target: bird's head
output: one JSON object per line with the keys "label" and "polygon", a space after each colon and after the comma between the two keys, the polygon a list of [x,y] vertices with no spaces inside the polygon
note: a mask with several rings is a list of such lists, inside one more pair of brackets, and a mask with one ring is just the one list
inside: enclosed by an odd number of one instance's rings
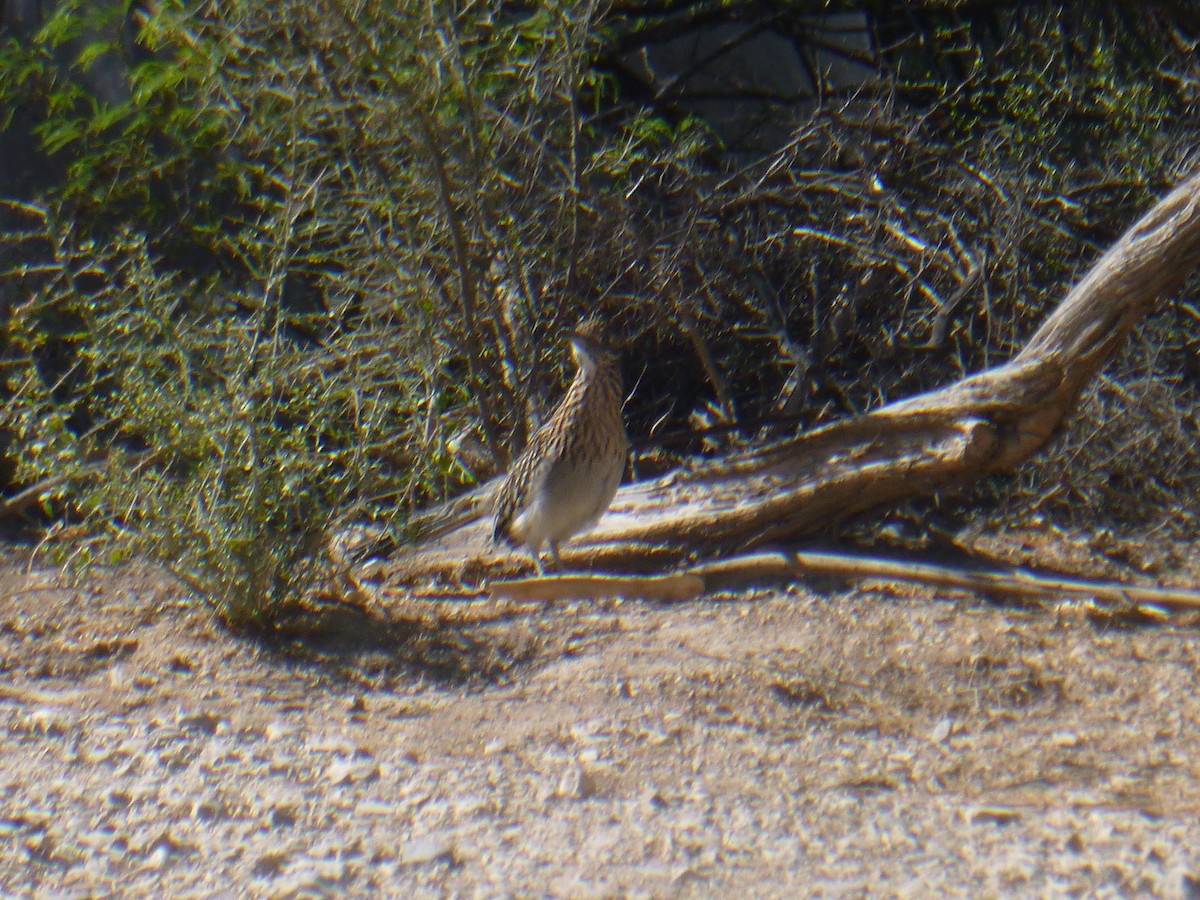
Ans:
{"label": "bird's head", "polygon": [[617,358],[607,341],[604,327],[598,319],[587,319],[569,334],[575,362],[578,368],[590,376],[599,367],[610,367],[616,364]]}

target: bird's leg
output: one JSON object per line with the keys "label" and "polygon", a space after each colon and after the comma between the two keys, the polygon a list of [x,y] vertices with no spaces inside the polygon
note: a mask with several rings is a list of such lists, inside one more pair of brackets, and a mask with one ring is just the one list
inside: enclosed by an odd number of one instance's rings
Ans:
{"label": "bird's leg", "polygon": [[552,539],[549,543],[550,551],[557,571],[562,569],[562,563],[558,549],[557,542]]}
{"label": "bird's leg", "polygon": [[540,556],[539,548],[531,548],[530,552],[539,576],[545,576],[545,571]]}

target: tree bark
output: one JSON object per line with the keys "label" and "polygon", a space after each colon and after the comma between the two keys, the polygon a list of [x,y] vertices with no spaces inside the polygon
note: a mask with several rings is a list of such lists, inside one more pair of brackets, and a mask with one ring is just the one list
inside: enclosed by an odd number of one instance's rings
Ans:
{"label": "tree bark", "polygon": [[[1134,326],[1163,296],[1178,288],[1200,263],[1200,176],[1199,172],[1177,186],[1101,257],[1011,361],[942,388],[885,406],[873,412],[743,452],[681,468],[656,479],[625,485],[597,527],[564,547],[563,562],[570,569],[668,570],[699,558],[830,533],[841,521],[877,507],[1012,469],[1044,445],[1060,427],[1087,381],[1096,374]],[[490,546],[490,500],[494,483],[456,502],[456,520],[396,554],[383,570],[387,583],[400,584],[446,576],[465,581],[531,568],[529,556]]]}

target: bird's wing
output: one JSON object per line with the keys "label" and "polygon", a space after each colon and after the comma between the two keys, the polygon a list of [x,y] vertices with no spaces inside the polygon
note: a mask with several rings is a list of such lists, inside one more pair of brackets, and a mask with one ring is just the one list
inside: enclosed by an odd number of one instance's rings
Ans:
{"label": "bird's wing", "polygon": [[553,423],[548,421],[536,432],[520,455],[511,466],[496,498],[492,538],[495,544],[508,537],[510,527],[527,500],[530,488],[545,468],[554,465],[563,454],[562,429],[552,427]]}

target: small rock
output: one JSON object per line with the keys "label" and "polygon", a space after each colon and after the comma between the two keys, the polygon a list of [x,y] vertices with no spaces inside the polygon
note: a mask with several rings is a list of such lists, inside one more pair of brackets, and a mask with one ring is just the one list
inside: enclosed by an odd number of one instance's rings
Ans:
{"label": "small rock", "polygon": [[289,858],[289,853],[285,850],[273,850],[262,853],[254,863],[252,870],[255,875],[262,876],[271,876],[280,872]]}
{"label": "small rock", "polygon": [[110,686],[114,691],[123,692],[129,688],[130,684],[130,679],[125,666],[121,664],[116,664],[109,669],[108,674],[108,681]]}
{"label": "small rock", "polygon": [[379,801],[367,800],[363,800],[358,803],[355,808],[355,817],[374,816],[391,816],[395,811],[395,805]]}
{"label": "small rock", "polygon": [[135,688],[141,690],[148,690],[156,686],[158,682],[158,678],[148,673],[139,673],[133,677],[132,683]]}
{"label": "small rock", "polygon": [[931,743],[940,744],[947,740],[952,731],[953,725],[952,721],[948,716],[939,721],[930,734],[929,739]]}
{"label": "small rock", "polygon": [[643,797],[644,802],[649,806],[658,809],[665,809],[669,808],[670,804],[669,800],[657,789],[653,787],[649,787],[646,791]]}
{"label": "small rock", "polygon": [[229,723],[219,714],[204,710],[197,713],[181,716],[178,722],[179,727],[186,730],[194,730],[211,735],[216,734],[223,724],[227,728]]}
{"label": "small rock", "polygon": [[582,765],[574,765],[567,770],[559,781],[557,793],[559,797],[581,800],[599,796],[601,784],[596,772],[590,768]]}
{"label": "small rock", "polygon": [[161,869],[167,864],[171,856],[185,852],[188,848],[174,837],[169,831],[162,831],[158,836],[142,845],[142,850],[145,855],[144,869]]}
{"label": "small rock", "polygon": [[348,783],[362,783],[377,779],[380,775],[380,767],[376,762],[369,760],[335,759],[326,769],[325,776],[333,784],[338,785]]}
{"label": "small rock", "polygon": [[228,811],[224,804],[212,798],[206,798],[194,801],[191,808],[191,814],[194,819],[205,821],[210,821],[228,818]]}
{"label": "small rock", "polygon": [[289,804],[278,804],[273,807],[268,815],[269,822],[272,827],[291,827],[295,825],[299,817],[299,813],[296,806]]}
{"label": "small rock", "polygon": [[293,898],[334,897],[340,893],[331,886],[324,882],[320,875],[310,868],[304,868],[277,879],[273,882],[267,896],[273,900],[287,900]]}
{"label": "small rock", "polygon": [[318,860],[313,862],[312,867],[315,874],[324,881],[337,883],[345,880],[347,872],[346,863],[340,859],[335,859]]}
{"label": "small rock", "polygon": [[1017,821],[1022,817],[1019,810],[1006,807],[983,807],[974,811],[971,816],[972,823],[991,823],[999,825],[1004,825]]}
{"label": "small rock", "polygon": [[47,706],[43,706],[32,711],[29,715],[31,729],[47,736],[57,736],[65,733],[69,724],[67,719],[57,709]]}
{"label": "small rock", "polygon": [[405,865],[420,865],[438,862],[454,862],[455,852],[454,844],[447,835],[433,835],[410,840],[400,846],[398,856],[400,862]]}
{"label": "small rock", "polygon": [[315,737],[307,742],[306,749],[312,752],[337,754],[343,756],[353,756],[358,749],[352,742],[340,736],[324,734]]}
{"label": "small rock", "polygon": [[703,885],[708,883],[709,879],[701,873],[690,867],[688,867],[677,873],[671,880],[672,886],[677,888],[681,888],[693,885]]}
{"label": "small rock", "polygon": [[147,856],[144,865],[145,869],[162,869],[166,864],[170,854],[168,847],[164,844],[159,843]]}

